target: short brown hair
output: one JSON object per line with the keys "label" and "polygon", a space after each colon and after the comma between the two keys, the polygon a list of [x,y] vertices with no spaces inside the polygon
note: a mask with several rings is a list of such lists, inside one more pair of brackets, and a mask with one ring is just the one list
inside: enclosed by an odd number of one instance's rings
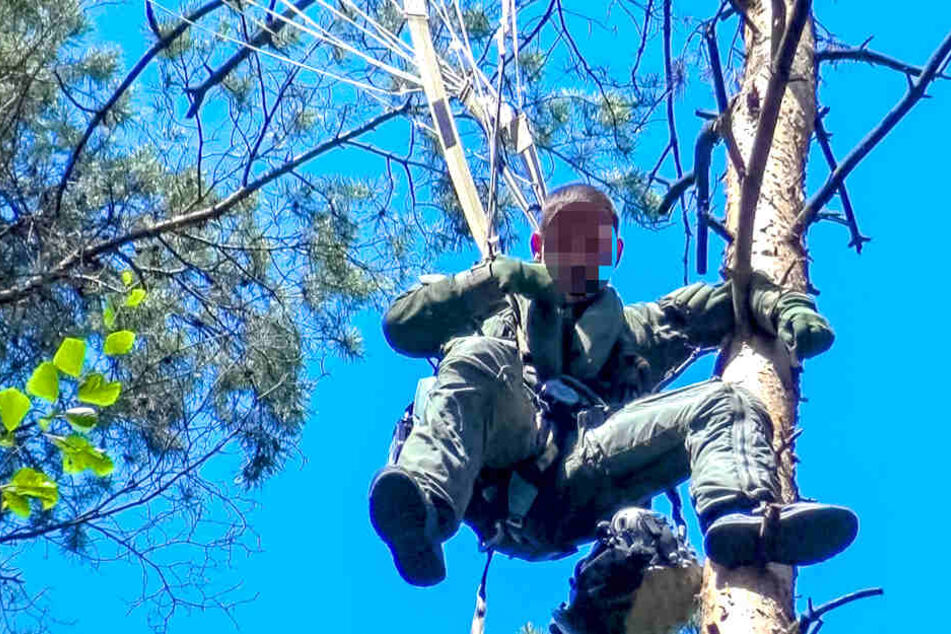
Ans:
{"label": "short brown hair", "polygon": [[589,203],[603,207],[611,213],[615,230],[618,230],[619,218],[611,200],[605,193],[595,187],[584,183],[578,182],[568,184],[557,188],[549,192],[539,214],[539,231],[543,233],[550,221],[564,206],[574,203]]}

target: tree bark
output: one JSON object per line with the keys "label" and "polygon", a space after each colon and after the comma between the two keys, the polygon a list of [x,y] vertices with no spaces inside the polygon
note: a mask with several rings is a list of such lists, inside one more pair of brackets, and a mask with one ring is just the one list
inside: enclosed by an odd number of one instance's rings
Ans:
{"label": "tree bark", "polygon": [[[813,27],[810,15],[799,41],[763,176],[753,224],[752,267],[786,287],[804,292],[809,288],[806,251],[800,240],[786,239],[804,200],[804,172],[816,109]],[[707,561],[701,594],[702,634],[783,634],[796,631],[794,604],[795,569],[775,564],[729,570]],[[724,380],[744,386],[764,401],[773,421],[773,445],[778,453],[782,502],[791,502],[798,498],[792,442],[787,442],[796,426],[799,385],[788,356],[778,340],[751,335],[736,337],[720,358]],[[783,20],[792,13],[794,0],[751,0],[745,5],[748,18],[744,31],[746,62],[742,86],[731,117],[733,134],[747,164],[757,129],[760,109],[771,71],[771,52],[777,48],[784,27],[774,25],[773,15]],[[727,225],[735,236],[738,232],[741,180],[731,163],[727,175]],[[725,268],[732,272],[736,259],[735,244],[727,251]]]}

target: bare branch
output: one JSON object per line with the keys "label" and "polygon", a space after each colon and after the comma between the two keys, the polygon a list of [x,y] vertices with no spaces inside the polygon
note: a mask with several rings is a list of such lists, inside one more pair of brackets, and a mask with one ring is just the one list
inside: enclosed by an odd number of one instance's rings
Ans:
{"label": "bare branch", "polygon": [[797,0],[788,19],[782,41],[772,62],[772,70],[763,101],[745,178],[742,184],[739,207],[735,259],[732,273],[734,286],[733,301],[737,327],[740,333],[745,333],[750,326],[746,310],[748,289],[752,270],[751,264],[754,220],[766,164],[771,147],[782,100],[789,80],[793,60],[804,27],[810,15],[811,0]]}
{"label": "bare branch", "polygon": [[678,179],[683,177],[683,172],[675,123],[674,100],[675,94],[672,64],[671,41],[671,0],[664,0],[663,28],[664,50],[664,60],[665,78],[667,87],[666,104],[669,138],[669,144],[672,151],[675,166]]}
{"label": "bare branch", "polygon": [[670,187],[668,191],[658,208],[657,216],[662,216],[667,215],[678,200],[695,182],[695,175],[692,170],[670,185]]}
{"label": "bare branch", "polygon": [[[858,227],[854,212],[848,192],[843,181],[838,190],[846,218],[846,226],[850,229],[851,239],[848,246],[854,247],[860,255],[864,244],[872,239],[861,234]],[[834,172],[838,166],[831,147],[830,135],[826,132],[822,119],[828,111],[827,109],[816,116],[815,124],[816,136],[824,156],[832,172]]]}
{"label": "bare branch", "polygon": [[808,200],[790,232],[790,237],[799,235],[815,218],[817,214],[828,202],[839,188],[847,176],[872,149],[876,146],[925,94],[927,87],[935,78],[951,52],[951,31],[932,55],[918,79],[911,82],[905,95],[886,115],[879,124],[868,133],[833,172],[819,191]]}
{"label": "bare branch", "polygon": [[632,82],[636,87],[636,75],[638,71],[646,45],[648,37],[648,33],[653,7],[654,0],[649,0],[644,10],[644,21],[641,35],[641,39],[635,56],[635,60],[631,70],[631,78]]}
{"label": "bare branch", "polygon": [[696,192],[697,228],[696,261],[697,269],[699,274],[706,274],[707,268],[708,225],[709,199],[709,176],[712,152],[714,147],[719,139],[716,129],[716,121],[706,122],[702,128],[695,145],[693,174],[695,174]]}
{"label": "bare branch", "polygon": [[[868,49],[864,45],[859,47],[851,47],[831,46],[816,52],[815,59],[816,63],[827,62],[850,61],[863,62],[892,69],[914,77],[920,76],[923,71],[922,67],[915,66],[879,52]],[[937,78],[951,79],[951,76],[938,73]]]}

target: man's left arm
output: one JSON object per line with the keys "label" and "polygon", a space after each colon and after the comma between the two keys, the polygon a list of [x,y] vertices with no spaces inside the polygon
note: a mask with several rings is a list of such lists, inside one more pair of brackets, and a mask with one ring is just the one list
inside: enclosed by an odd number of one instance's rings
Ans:
{"label": "man's left arm", "polygon": [[[833,343],[834,333],[828,321],[817,312],[815,302],[807,295],[780,287],[761,274],[755,272],[751,281],[749,306],[752,318],[759,328],[769,334],[780,337],[789,348],[800,359],[811,357],[827,350]],[[694,346],[707,347],[720,345],[725,337],[734,330],[734,316],[732,302],[732,282],[715,285],[697,283],[674,291],[657,302],[669,327],[682,331]]]}

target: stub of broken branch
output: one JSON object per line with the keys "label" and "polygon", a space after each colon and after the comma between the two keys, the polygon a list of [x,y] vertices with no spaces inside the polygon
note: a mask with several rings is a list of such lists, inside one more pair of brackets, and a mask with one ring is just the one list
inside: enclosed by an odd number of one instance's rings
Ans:
{"label": "stub of broken branch", "polygon": [[807,601],[807,610],[801,614],[797,622],[799,634],[816,634],[823,624],[821,617],[825,614],[837,608],[857,600],[874,596],[879,596],[884,594],[884,590],[879,587],[861,590],[851,593],[828,602],[816,608],[813,607],[811,598]]}

